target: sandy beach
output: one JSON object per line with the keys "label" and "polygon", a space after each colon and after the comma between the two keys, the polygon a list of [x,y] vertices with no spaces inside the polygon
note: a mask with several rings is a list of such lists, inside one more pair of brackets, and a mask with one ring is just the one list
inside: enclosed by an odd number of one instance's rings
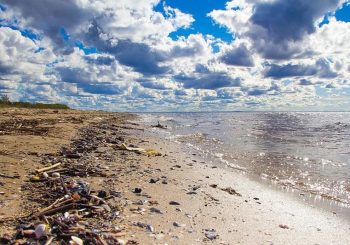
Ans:
{"label": "sandy beach", "polygon": [[[0,232],[3,244],[20,243],[29,240],[35,241],[35,238],[22,236],[15,238],[16,226],[24,221],[36,224],[45,220],[42,216],[34,218],[30,215],[50,205],[53,196],[52,191],[43,181],[38,183],[29,181],[35,170],[62,162],[64,166],[78,166],[75,174],[69,176],[89,184],[93,193],[99,194],[104,190],[105,203],[109,208],[103,213],[89,217],[83,217],[76,223],[95,231],[98,235],[97,244],[339,244],[350,244],[350,220],[331,209],[325,210],[301,201],[294,196],[270,187],[264,183],[250,179],[241,172],[226,169],[209,164],[198,153],[189,154],[185,146],[162,138],[152,137],[145,133],[150,129],[137,122],[137,117],[130,114],[110,113],[97,111],[2,109],[0,113],[0,162],[1,166],[0,187]],[[67,244],[71,237],[58,238],[56,233],[48,231],[45,238],[40,238],[43,245],[51,237],[51,244]],[[160,154],[145,154],[120,148],[122,144],[135,148],[151,149]],[[65,212],[74,213],[73,207],[47,216],[61,215]],[[80,175],[79,167],[85,165],[86,176]],[[69,151],[80,147],[81,151],[77,156]],[[114,242],[109,242],[107,234],[114,234]],[[76,236],[84,240],[83,233],[76,232]],[[55,194],[65,191],[58,188]],[[51,221],[50,216],[46,220]]]}

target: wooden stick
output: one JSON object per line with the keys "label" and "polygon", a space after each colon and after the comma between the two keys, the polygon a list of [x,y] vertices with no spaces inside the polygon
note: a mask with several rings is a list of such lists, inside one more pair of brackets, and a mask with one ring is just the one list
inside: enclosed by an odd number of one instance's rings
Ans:
{"label": "wooden stick", "polygon": [[36,170],[37,173],[40,173],[45,171],[50,170],[54,168],[56,168],[61,165],[61,163],[57,163],[48,167],[46,167]]}
{"label": "wooden stick", "polygon": [[39,208],[39,212],[43,212],[55,207],[56,206],[61,206],[68,203],[72,201],[72,199],[63,200],[66,198],[63,197],[58,199],[55,202],[48,206],[44,208],[40,209]]}
{"label": "wooden stick", "polygon": [[76,204],[75,203],[72,203],[59,207],[44,211],[45,212],[40,212],[34,215],[34,216],[39,217],[37,216],[49,215],[54,214],[60,211],[67,210],[65,209],[70,209],[76,206]]}

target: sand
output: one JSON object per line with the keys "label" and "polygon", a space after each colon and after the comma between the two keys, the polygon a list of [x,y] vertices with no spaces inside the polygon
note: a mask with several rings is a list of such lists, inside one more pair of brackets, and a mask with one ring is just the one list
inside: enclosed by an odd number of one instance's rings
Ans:
{"label": "sand", "polygon": [[[122,135],[124,143],[146,148],[151,148],[160,152],[162,156],[148,156],[120,150],[108,144],[103,145],[104,149],[115,156],[115,161],[104,161],[111,174],[107,177],[90,177],[85,179],[96,189],[111,189],[121,192],[121,197],[116,201],[121,208],[120,217],[113,222],[125,232],[124,241],[132,240],[142,244],[318,244],[350,244],[350,221],[339,214],[324,210],[301,201],[294,196],[270,187],[264,183],[252,180],[240,172],[210,165],[199,155],[190,155],[186,146],[160,138],[147,136],[142,129],[150,130],[141,125],[120,121],[117,134]],[[1,173],[20,176],[14,179],[0,178],[3,184],[0,189],[4,194],[0,195],[0,220],[6,220],[26,213],[26,207],[32,207],[20,188],[28,178],[28,172],[42,166],[40,160],[43,154],[58,152],[63,145],[68,145],[80,129],[93,123],[97,124],[105,118],[113,117],[117,114],[97,112],[65,111],[60,112],[11,109],[1,112],[0,123],[9,118],[22,117],[34,119],[51,118],[59,121],[65,118],[63,122],[47,124],[52,127],[47,135],[30,135],[13,130],[11,134],[0,134]],[[10,231],[14,223],[3,221],[0,225],[1,234]],[[135,188],[141,188],[142,192],[138,195],[133,192]],[[105,138],[111,135],[108,129]],[[72,116],[82,120],[72,120]],[[231,195],[227,190],[231,189]]]}

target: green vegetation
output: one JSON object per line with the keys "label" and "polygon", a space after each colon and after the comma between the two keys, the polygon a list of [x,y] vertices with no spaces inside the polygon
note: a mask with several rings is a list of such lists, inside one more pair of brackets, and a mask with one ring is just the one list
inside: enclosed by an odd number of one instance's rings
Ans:
{"label": "green vegetation", "polygon": [[70,109],[67,105],[61,104],[51,104],[39,103],[21,102],[11,102],[8,96],[7,95],[4,95],[0,96],[0,108],[8,107],[23,108],[27,108],[46,109]]}

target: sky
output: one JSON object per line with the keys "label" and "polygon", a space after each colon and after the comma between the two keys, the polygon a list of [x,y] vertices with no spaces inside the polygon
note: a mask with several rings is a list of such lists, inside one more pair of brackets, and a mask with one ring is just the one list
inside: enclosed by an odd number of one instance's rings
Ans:
{"label": "sky", "polygon": [[350,0],[230,0],[64,0],[0,0],[0,94],[7,94],[12,101],[22,101],[67,104],[73,108],[118,111],[154,112],[179,111],[350,111]]}

